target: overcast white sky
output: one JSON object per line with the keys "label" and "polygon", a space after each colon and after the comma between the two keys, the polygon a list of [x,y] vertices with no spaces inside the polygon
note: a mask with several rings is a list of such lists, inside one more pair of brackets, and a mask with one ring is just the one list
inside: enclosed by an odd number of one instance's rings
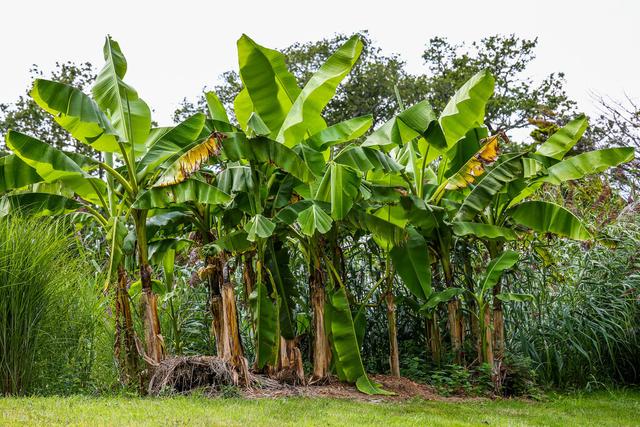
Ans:
{"label": "overcast white sky", "polygon": [[413,72],[422,72],[421,54],[428,39],[436,35],[445,36],[455,42],[475,40],[487,35],[515,33],[523,37],[540,37],[537,58],[531,68],[533,77],[538,78],[555,71],[565,71],[567,78],[569,95],[578,101],[580,108],[589,113],[595,111],[589,93],[593,91],[621,98],[625,93],[636,99],[640,98],[640,1],[629,0],[583,1],[554,0],[518,1],[497,0],[469,1],[452,0],[436,1],[373,0],[363,1],[337,0],[296,1],[258,0],[231,1],[159,0],[47,1],[8,0],[0,2],[0,33],[2,60],[0,87],[0,102],[11,102],[26,89],[29,82],[28,70],[33,63],[48,71],[56,61],[89,61],[98,67],[102,65],[102,46],[105,35],[109,33],[119,42],[128,60],[129,71],[126,79],[152,107],[160,124],[168,124],[172,113],[184,96],[194,99],[205,85],[213,86],[223,71],[237,68],[235,40],[244,32],[263,45],[274,48],[283,48],[297,41],[316,40],[340,32],[348,33],[366,29],[386,53],[399,53]]}

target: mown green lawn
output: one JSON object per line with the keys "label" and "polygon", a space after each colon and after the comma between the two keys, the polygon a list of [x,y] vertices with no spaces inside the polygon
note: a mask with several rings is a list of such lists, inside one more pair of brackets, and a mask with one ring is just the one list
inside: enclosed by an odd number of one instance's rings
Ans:
{"label": "mown green lawn", "polygon": [[553,397],[544,402],[530,402],[519,400],[444,402],[416,400],[403,403],[375,403],[319,398],[288,398],[249,400],[236,398],[230,399],[209,399],[200,397],[147,398],[105,397],[64,397],[0,398],[0,425],[157,425],[298,426],[314,425],[331,426],[345,425],[349,426],[364,425],[386,426],[399,425],[422,426],[445,425],[540,425],[579,426],[590,425],[605,426],[640,425],[640,391],[618,391],[611,393],[602,393]]}

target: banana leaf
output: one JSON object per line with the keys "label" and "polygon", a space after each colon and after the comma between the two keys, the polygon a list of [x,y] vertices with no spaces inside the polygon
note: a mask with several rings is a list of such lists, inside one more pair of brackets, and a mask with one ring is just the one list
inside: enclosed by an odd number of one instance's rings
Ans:
{"label": "banana leaf", "polygon": [[351,70],[360,55],[363,48],[363,44],[358,35],[352,37],[331,56],[309,80],[297,97],[280,128],[276,139],[290,147],[303,141],[306,134],[312,135],[327,127],[321,114],[323,110],[334,95],[338,85]]}
{"label": "banana leaf", "polygon": [[521,203],[511,210],[509,213],[515,222],[536,231],[543,233],[551,233],[577,240],[588,240],[593,237],[586,227],[574,214],[562,207],[556,204],[542,201],[529,201]]}

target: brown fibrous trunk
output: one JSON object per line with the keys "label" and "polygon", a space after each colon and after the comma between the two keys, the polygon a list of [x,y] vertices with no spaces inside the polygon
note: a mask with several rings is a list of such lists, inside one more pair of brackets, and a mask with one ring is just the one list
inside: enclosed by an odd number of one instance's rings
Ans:
{"label": "brown fibrous trunk", "polygon": [[127,385],[132,384],[133,379],[139,375],[138,357],[135,339],[135,335],[127,286],[127,277],[123,266],[121,264],[118,269],[118,279],[115,298],[115,326],[114,355],[119,364],[120,383]]}
{"label": "brown fibrous trunk", "polygon": [[427,318],[427,329],[429,345],[431,354],[432,360],[436,365],[440,365],[441,361],[441,347],[442,349],[440,331],[438,325],[437,317],[437,313],[435,311],[431,318]]}
{"label": "brown fibrous trunk", "polygon": [[399,354],[397,334],[396,313],[396,308],[394,294],[389,290],[385,295],[385,300],[387,308],[388,331],[389,335],[389,359],[391,376],[400,377],[400,373]]}
{"label": "brown fibrous trunk", "polygon": [[500,288],[499,285],[494,288],[495,295],[494,294],[493,310],[494,346],[496,360],[502,360],[504,357],[505,349],[504,326],[504,319],[502,305],[502,301],[495,296],[500,292]]}
{"label": "brown fibrous trunk", "polygon": [[210,308],[212,315],[212,331],[215,338],[217,356],[232,364],[236,370],[234,382],[247,384],[249,379],[248,363],[245,357],[240,336],[234,287],[230,280],[226,260],[222,255],[215,258],[207,257],[206,273],[210,288]]}
{"label": "brown fibrous trunk", "polygon": [[282,336],[280,339],[280,344],[276,377],[282,381],[293,384],[306,384],[302,357],[302,354],[295,339],[286,339]]}
{"label": "brown fibrous trunk", "polygon": [[331,351],[325,328],[324,309],[325,311],[325,291],[323,283],[323,273],[318,267],[312,269],[310,276],[310,287],[312,312],[313,316],[312,322],[313,324],[313,368],[312,381],[322,380],[328,376]]}
{"label": "brown fibrous trunk", "polygon": [[164,344],[160,329],[160,323],[158,314],[157,297],[152,289],[151,275],[152,271],[149,264],[143,263],[140,268],[141,277],[142,291],[140,302],[143,309],[143,321],[146,347],[144,357],[147,362],[153,366],[158,364],[164,357]]}
{"label": "brown fibrous trunk", "polygon": [[463,363],[463,354],[462,349],[464,333],[463,319],[460,301],[455,299],[448,302],[448,319],[452,350],[454,353],[456,363],[461,364]]}

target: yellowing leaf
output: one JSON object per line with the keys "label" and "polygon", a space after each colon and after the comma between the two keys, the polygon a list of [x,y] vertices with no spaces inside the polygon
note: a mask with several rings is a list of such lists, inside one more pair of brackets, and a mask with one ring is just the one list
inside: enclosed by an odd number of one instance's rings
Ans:
{"label": "yellowing leaf", "polygon": [[205,162],[212,156],[217,156],[220,151],[220,141],[227,136],[223,134],[214,131],[204,142],[197,144],[182,155],[166,169],[164,173],[160,176],[153,187],[162,187],[177,184],[184,181],[192,174],[199,169],[201,165]]}
{"label": "yellowing leaf", "polygon": [[498,142],[501,135],[495,135],[488,138],[485,144],[478,153],[478,158],[487,162],[493,162],[497,159],[499,152]]}
{"label": "yellowing leaf", "polygon": [[495,135],[487,138],[487,141],[475,155],[469,159],[459,171],[450,177],[446,183],[445,190],[453,190],[466,187],[475,181],[477,177],[481,176],[485,171],[485,166],[493,162],[497,159],[499,151],[498,146],[499,135]]}

